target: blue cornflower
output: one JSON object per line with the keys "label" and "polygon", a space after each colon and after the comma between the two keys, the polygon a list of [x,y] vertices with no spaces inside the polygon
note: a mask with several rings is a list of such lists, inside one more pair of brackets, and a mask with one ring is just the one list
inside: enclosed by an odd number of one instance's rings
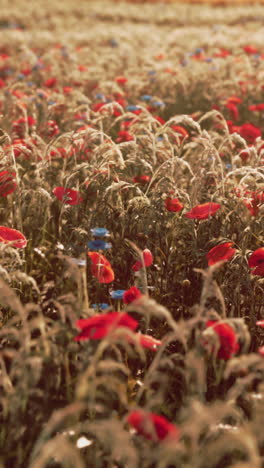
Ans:
{"label": "blue cornflower", "polygon": [[56,101],[50,100],[49,102],[48,100],[48,105],[52,105],[56,104]]}
{"label": "blue cornflower", "polygon": [[99,239],[95,239],[97,240],[89,241],[88,244],[88,248],[93,251],[100,250],[104,250],[109,249],[112,247],[111,243],[108,243],[103,240]]}
{"label": "blue cornflower", "polygon": [[158,136],[157,139],[157,141],[162,141],[163,140],[163,136]]}
{"label": "blue cornflower", "polygon": [[113,48],[118,47],[119,44],[116,39],[112,38],[113,39],[110,39],[109,43]]}
{"label": "blue cornflower", "polygon": [[111,298],[114,299],[122,299],[125,292],[125,290],[113,290],[115,291],[111,291],[110,294]]}
{"label": "blue cornflower", "polygon": [[128,105],[126,108],[127,111],[136,111],[140,109],[138,106],[134,105]]}
{"label": "blue cornflower", "polygon": [[146,95],[142,95],[140,98],[140,100],[148,102],[149,101],[153,98],[152,97],[151,95],[144,94]]}
{"label": "blue cornflower", "polygon": [[99,303],[95,304],[93,304],[90,306],[94,309],[99,310],[104,310],[108,308],[109,306],[109,304],[105,303]]}
{"label": "blue cornflower", "polygon": [[155,75],[157,73],[156,70],[150,70],[149,72],[148,70],[148,75]]}
{"label": "blue cornflower", "polygon": [[92,234],[92,235],[100,237],[104,237],[109,236],[109,232],[106,228],[102,228],[98,227],[99,228],[93,228],[90,230]]}
{"label": "blue cornflower", "polygon": [[105,95],[101,93],[97,93],[95,96],[96,99],[105,99]]}
{"label": "blue cornflower", "polygon": [[17,79],[19,80],[23,80],[25,77],[26,76],[22,73],[20,73],[17,75]]}
{"label": "blue cornflower", "polygon": [[160,101],[155,101],[151,103],[152,106],[158,108],[158,107],[162,107],[166,105],[162,102]]}
{"label": "blue cornflower", "polygon": [[205,62],[211,63],[213,60],[211,57],[207,57],[205,60]]}
{"label": "blue cornflower", "polygon": [[232,169],[232,166],[229,162],[228,164],[227,162],[226,167],[228,170]]}

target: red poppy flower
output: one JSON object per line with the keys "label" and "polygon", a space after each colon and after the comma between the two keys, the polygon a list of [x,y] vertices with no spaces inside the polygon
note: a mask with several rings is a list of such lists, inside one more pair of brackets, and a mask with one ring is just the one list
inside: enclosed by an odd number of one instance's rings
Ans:
{"label": "red poppy flower", "polygon": [[144,184],[148,184],[151,178],[150,176],[146,175],[138,175],[133,178],[133,182],[136,183]]}
{"label": "red poppy flower", "polygon": [[59,128],[57,124],[54,120],[49,120],[45,122],[45,128],[43,133],[48,137],[53,137],[59,134],[60,132]]}
{"label": "red poppy flower", "polygon": [[32,71],[30,67],[25,68],[21,69],[21,73],[25,76],[26,76],[30,75]]}
{"label": "red poppy flower", "polygon": [[30,115],[27,119],[23,117],[20,118],[14,121],[13,122],[12,127],[12,131],[16,133],[20,138],[23,138],[25,132],[26,124],[26,122],[29,128],[36,124],[36,120],[31,116]]}
{"label": "red poppy flower", "polygon": [[142,409],[138,409],[130,412],[127,418],[128,423],[135,429],[136,429],[137,433],[149,440],[156,441],[154,442],[161,441],[168,439],[177,441],[179,438],[179,430],[176,426],[171,423],[164,417],[160,415],[154,413],[148,412]]}
{"label": "red poppy flower", "polygon": [[[217,356],[219,359],[228,360],[239,351],[240,347],[234,330],[229,324],[221,322],[216,321],[212,321],[208,320],[206,324],[207,329],[212,327],[214,331],[217,335],[219,340],[219,347],[217,352]],[[207,346],[209,342],[203,340],[203,345]],[[212,354],[214,351],[214,349],[209,350]]]}
{"label": "red poppy flower", "polygon": [[[153,256],[149,249],[145,249],[143,252],[143,254],[144,266],[147,267],[151,265],[152,265],[153,261]],[[137,261],[132,267],[133,271],[137,272],[138,271],[143,267],[143,265],[141,261]]]}
{"label": "red poppy flower", "polygon": [[11,243],[9,244],[13,247],[20,248],[25,248],[27,244],[27,240],[23,234],[20,231],[6,227],[2,226],[0,226],[0,242],[7,244]]}
{"label": "red poppy flower", "polygon": [[189,137],[189,133],[188,132],[184,127],[177,125],[171,125],[172,130],[179,134],[180,134],[180,138],[181,142],[186,136],[186,138]]}
{"label": "red poppy flower", "polygon": [[235,133],[239,133],[241,127],[239,126],[234,125],[234,122],[230,120],[227,120],[226,122],[228,126],[229,131],[231,134]]}
{"label": "red poppy flower", "polygon": [[240,97],[233,95],[235,96],[231,96],[227,99],[226,104],[230,104],[230,103],[238,105],[236,104],[238,104],[242,103],[242,99]]}
{"label": "red poppy flower", "polygon": [[91,265],[91,272],[93,276],[95,276],[100,283],[108,284],[113,281],[114,281],[115,277],[114,271],[113,270],[111,266],[103,266],[97,265],[99,266]]}
{"label": "red poppy flower", "polygon": [[252,53],[253,55],[258,54],[258,50],[255,46],[251,45],[245,45],[244,47],[243,45],[243,49],[247,54],[251,55]]}
{"label": "red poppy flower", "polygon": [[15,181],[15,174],[14,172],[10,172],[8,170],[0,172],[0,196],[6,197],[8,195],[14,192],[17,186],[16,182]]}
{"label": "red poppy flower", "polygon": [[81,329],[81,333],[74,338],[75,341],[89,340],[90,339],[95,340],[103,338],[116,329],[120,327],[128,328],[133,331],[138,327],[138,322],[126,313],[122,312],[110,312],[106,314],[97,314],[90,318],[86,319],[81,319],[76,322],[76,326]]}
{"label": "red poppy flower", "polygon": [[256,104],[248,106],[248,110],[253,111],[257,111],[259,112],[264,110],[264,103],[258,103],[260,104]]}
{"label": "red poppy flower", "polygon": [[87,254],[90,258],[91,261],[93,265],[97,266],[100,265],[107,266],[111,266],[110,262],[109,262],[105,256],[99,253],[94,251],[95,252],[88,252]]}
{"label": "red poppy flower", "polygon": [[254,251],[250,256],[248,260],[248,265],[250,269],[252,269],[251,273],[254,275],[264,276],[264,247],[261,247]]}
{"label": "red poppy flower", "polygon": [[239,156],[242,160],[244,163],[248,161],[250,157],[250,154],[248,150],[242,150],[241,152],[240,150]]}
{"label": "red poppy flower", "polygon": [[232,54],[231,53],[231,52],[223,48],[220,48],[219,52],[214,53],[214,57],[224,58]]}
{"label": "red poppy flower", "polygon": [[182,203],[180,202],[178,198],[175,198],[173,199],[169,197],[167,197],[164,203],[165,204],[165,208],[169,211],[174,212],[180,212],[184,207]]}
{"label": "red poppy flower", "polygon": [[165,123],[165,121],[162,117],[155,115],[154,114],[153,118],[158,121],[161,125],[164,125]]}
{"label": "red poppy flower", "polygon": [[208,265],[213,265],[218,262],[223,260],[227,261],[231,259],[235,254],[236,253],[236,249],[232,248],[233,244],[232,242],[225,242],[214,247],[208,252],[206,256],[208,263]]}
{"label": "red poppy flower", "polygon": [[96,103],[92,104],[91,108],[94,112],[98,112],[102,110],[106,103],[104,102],[98,102],[100,103]]}
{"label": "red poppy flower", "polygon": [[114,281],[115,277],[114,272],[109,261],[101,254],[97,252],[88,252],[88,256],[90,257],[92,263],[91,266],[91,274],[96,277],[99,282],[107,284],[113,281]]}
{"label": "red poppy flower", "polygon": [[88,70],[86,66],[81,64],[82,65],[78,65],[78,70],[81,71],[81,72],[86,71]]}
{"label": "red poppy flower", "polygon": [[261,321],[257,321],[256,324],[256,325],[261,327],[264,328],[264,320],[259,320]]}
{"label": "red poppy flower", "polygon": [[243,203],[247,208],[252,216],[257,216],[259,212],[260,207],[263,205],[264,201],[264,191],[259,192],[255,191],[257,192],[251,191],[253,192],[249,192],[250,198],[246,199],[243,200]]}
{"label": "red poppy flower", "polygon": [[[12,95],[18,98],[19,99],[21,99],[27,96],[25,93],[17,89],[14,89],[10,91]],[[20,103],[20,105],[25,108],[26,108],[26,104],[24,103]]]}
{"label": "red poppy flower", "polygon": [[61,147],[56,147],[56,149],[50,151],[47,157],[47,159],[55,159],[57,158],[61,159],[66,159],[68,156],[68,154],[65,148]]}
{"label": "red poppy flower", "polygon": [[206,202],[206,203],[199,205],[198,205],[193,208],[188,212],[184,215],[188,218],[193,219],[203,220],[213,215],[218,211],[221,206],[221,205],[216,203],[210,202]]}
{"label": "red poppy flower", "polygon": [[257,127],[250,123],[243,123],[245,124],[241,125],[238,133],[246,140],[248,144],[254,144],[257,137],[261,137],[261,132],[260,128]]}
{"label": "red poppy flower", "polygon": [[229,110],[230,116],[234,121],[240,120],[239,119],[239,112],[236,104],[232,103],[233,102],[229,102],[225,104],[225,107]]}
{"label": "red poppy flower", "polygon": [[139,299],[142,295],[142,294],[139,289],[135,286],[132,287],[124,292],[123,298],[123,302],[126,304],[129,304],[137,299]]}
{"label": "red poppy flower", "polygon": [[264,346],[263,346],[259,348],[258,349],[258,353],[262,356],[264,356]]}
{"label": "red poppy flower", "polygon": [[52,192],[57,198],[59,200],[66,204],[71,205],[75,205],[80,204],[83,200],[83,199],[78,191],[68,188],[60,187],[56,187]]}
{"label": "red poppy flower", "polygon": [[127,106],[127,101],[119,94],[121,93],[116,93],[115,96],[115,102],[119,104],[120,106],[124,108],[125,107]]}
{"label": "red poppy flower", "polygon": [[126,130],[122,130],[118,132],[118,138],[116,140],[117,143],[124,142],[126,142],[134,140],[134,136],[127,131]]}
{"label": "red poppy flower", "polygon": [[48,78],[44,83],[44,86],[50,88],[54,88],[52,87],[56,86],[57,82],[57,78],[53,77],[52,78]]}
{"label": "red poppy flower", "polygon": [[25,139],[21,138],[16,138],[15,140],[14,138],[12,145],[14,153],[15,158],[17,158],[23,155],[23,159],[27,160],[30,159],[31,154],[33,150],[34,145],[36,144],[36,140],[32,139],[28,139],[27,142]]}
{"label": "red poppy flower", "polygon": [[139,337],[139,342],[141,345],[143,347],[153,351],[157,351],[157,348],[162,344],[161,340],[159,340],[155,338],[150,335],[142,334],[137,334]]}
{"label": "red poppy flower", "polygon": [[65,94],[69,94],[73,91],[73,87],[69,86],[64,86],[63,89],[63,93]]}
{"label": "red poppy flower", "polygon": [[126,77],[122,76],[119,76],[115,78],[116,83],[120,84],[118,85],[123,85],[127,83],[128,79]]}
{"label": "red poppy flower", "polygon": [[130,119],[128,120],[122,121],[121,125],[121,129],[126,129],[128,128],[138,121],[138,119],[136,118],[132,118],[134,119]]}

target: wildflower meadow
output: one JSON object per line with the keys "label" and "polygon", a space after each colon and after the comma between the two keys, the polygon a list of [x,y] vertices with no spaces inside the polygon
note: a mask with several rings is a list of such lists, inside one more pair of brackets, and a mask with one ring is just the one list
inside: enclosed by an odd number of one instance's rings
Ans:
{"label": "wildflower meadow", "polygon": [[209,4],[116,2],[112,0],[48,1],[3,0],[0,16],[0,436],[0,468],[264,468],[264,44],[264,6],[259,4],[230,6]]}

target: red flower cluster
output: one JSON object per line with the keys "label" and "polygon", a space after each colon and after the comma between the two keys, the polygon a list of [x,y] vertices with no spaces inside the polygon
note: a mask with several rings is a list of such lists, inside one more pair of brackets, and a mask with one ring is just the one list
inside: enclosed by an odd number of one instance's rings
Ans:
{"label": "red flower cluster", "polygon": [[249,268],[252,270],[251,272],[253,275],[264,276],[264,247],[261,247],[254,251],[250,256],[248,260],[248,264]]}
{"label": "red flower cluster", "polygon": [[0,172],[0,196],[5,197],[10,194],[14,192],[17,186],[17,182],[16,184],[15,179],[16,174],[7,170],[5,171]]}
{"label": "red flower cluster", "polygon": [[[82,331],[74,339],[75,341],[94,340],[102,339],[118,328],[123,327],[130,329],[138,339],[141,346],[152,351],[156,351],[157,347],[161,345],[161,341],[149,335],[146,335],[134,332],[138,326],[138,322],[126,313],[124,312],[110,312],[106,314],[97,314],[90,318],[86,319],[81,319],[76,322],[76,326]],[[125,337],[129,343],[134,343],[130,336]]]}
{"label": "red flower cluster", "polygon": [[237,188],[234,191],[238,198],[242,198],[243,203],[247,208],[252,216],[256,216],[259,214],[259,210],[263,204],[264,202],[264,192],[263,190],[257,191],[252,191],[244,189],[243,192],[242,190]]}
{"label": "red flower cluster", "polygon": [[260,103],[258,104],[250,105],[248,106],[248,110],[253,111],[253,112],[257,111],[259,112],[264,110],[264,103]]}
{"label": "red flower cluster", "polygon": [[[206,324],[206,329],[213,328],[214,333],[217,335],[219,342],[219,347],[217,347],[217,356],[219,359],[228,360],[239,351],[240,347],[234,330],[229,324],[221,322],[209,320]],[[214,353],[214,347],[210,346],[210,345],[206,339],[206,330],[205,333],[205,339],[202,344],[207,348],[210,353]],[[210,349],[208,349],[208,344],[209,346]]]}
{"label": "red flower cluster", "polygon": [[227,261],[232,259],[236,252],[236,249],[232,248],[233,244],[232,242],[225,242],[214,247],[208,252],[206,256],[208,263],[209,266],[214,264],[220,261]]}
{"label": "red flower cluster", "polygon": [[6,227],[2,226],[0,226],[0,242],[2,242],[6,244],[10,244],[12,247],[21,248],[25,248],[27,244],[27,240],[23,234],[20,231]]}
{"label": "red flower cluster", "polygon": [[148,412],[142,409],[138,409],[130,412],[127,418],[128,423],[141,435],[147,439],[155,442],[167,440],[179,441],[179,430],[176,426],[171,423],[164,417],[160,415],[154,413]]}
{"label": "red flower cluster", "polygon": [[[144,264],[145,267],[151,266],[153,262],[153,256],[149,249],[145,249],[143,252],[143,256]],[[143,267],[143,265],[141,261],[137,261],[132,267],[133,271],[137,272],[138,271]]]}
{"label": "red flower cluster", "polygon": [[91,274],[96,277],[99,282],[101,283],[105,283],[107,284],[113,281],[114,281],[115,277],[114,272],[110,263],[104,256],[105,255],[100,254],[97,252],[88,252],[88,256],[89,256],[92,263],[91,264]]}
{"label": "red flower cluster", "polygon": [[204,220],[213,215],[218,211],[221,206],[221,205],[216,203],[210,202],[208,202],[203,204],[195,206],[195,207],[185,214],[186,217],[192,219]]}
{"label": "red flower cluster", "polygon": [[69,188],[59,187],[55,187],[52,192],[57,198],[59,200],[68,205],[75,205],[80,204],[83,200],[83,199],[78,191]]}

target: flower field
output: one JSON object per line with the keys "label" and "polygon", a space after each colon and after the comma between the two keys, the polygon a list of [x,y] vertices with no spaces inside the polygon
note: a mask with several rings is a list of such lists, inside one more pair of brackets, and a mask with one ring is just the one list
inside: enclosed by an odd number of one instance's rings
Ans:
{"label": "flower field", "polygon": [[6,1],[0,15],[0,454],[0,468],[262,468],[264,464],[264,221],[264,6],[218,6],[165,3],[144,4],[103,1],[28,2],[15,0],[12,5]]}

